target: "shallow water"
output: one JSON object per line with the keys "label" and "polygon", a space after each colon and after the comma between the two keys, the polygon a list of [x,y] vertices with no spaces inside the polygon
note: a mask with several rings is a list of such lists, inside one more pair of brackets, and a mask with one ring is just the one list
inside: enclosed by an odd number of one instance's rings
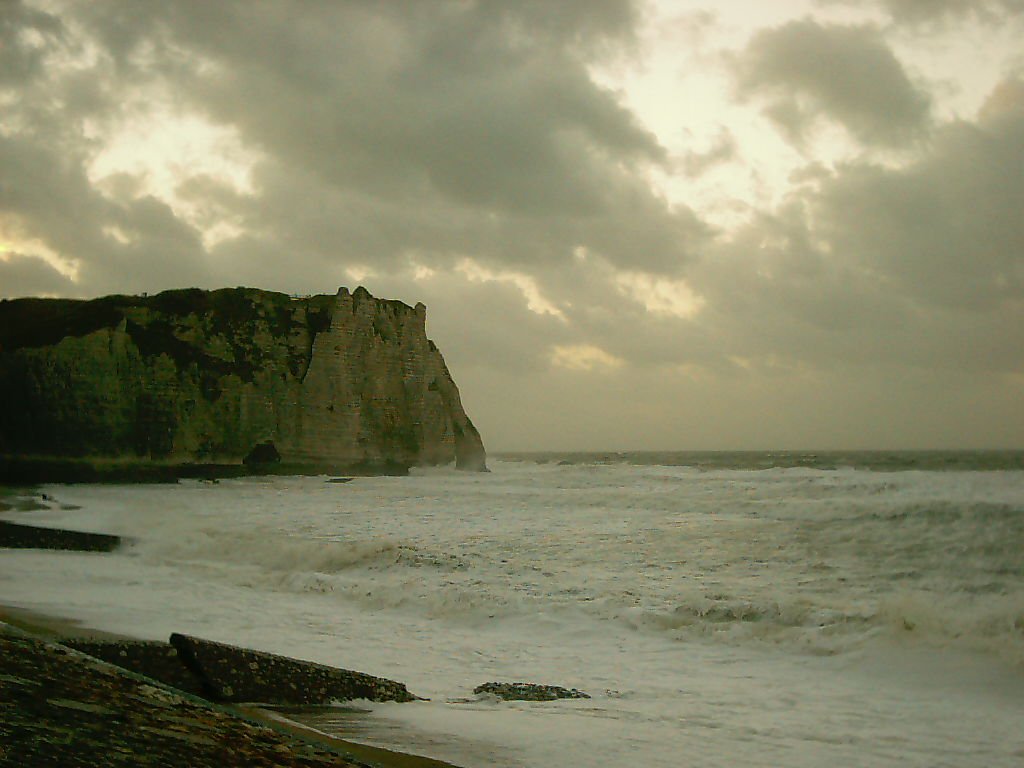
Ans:
{"label": "shallow water", "polygon": [[[7,513],[6,518],[128,535],[135,543],[114,555],[6,551],[0,559],[0,600],[75,617],[104,628],[158,639],[179,631],[397,678],[430,703],[375,706],[361,722],[368,743],[407,747],[464,765],[534,766],[568,758],[586,765],[905,765],[1021,765],[1024,757],[1024,470],[981,471],[962,461],[883,471],[832,461],[755,469],[746,461],[718,467],[625,457],[569,457],[575,464],[497,461],[488,475],[426,470],[407,478],[360,478],[342,485],[315,478],[263,478],[171,486],[47,487],[45,493],[83,509]],[[471,695],[473,687],[491,680],[523,680],[582,688],[593,699],[544,703],[500,702]]]}

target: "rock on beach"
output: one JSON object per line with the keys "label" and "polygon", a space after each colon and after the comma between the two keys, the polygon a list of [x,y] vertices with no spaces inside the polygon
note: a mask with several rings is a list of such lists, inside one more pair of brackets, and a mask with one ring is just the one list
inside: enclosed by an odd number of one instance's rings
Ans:
{"label": "rock on beach", "polygon": [[589,695],[574,688],[565,688],[560,686],[515,682],[489,682],[478,686],[473,690],[474,694],[489,694],[504,700],[541,701],[551,701],[564,698],[589,699]]}
{"label": "rock on beach", "polygon": [[293,768],[364,767],[369,765],[321,743],[287,734],[204,701],[180,693],[60,645],[21,633],[0,623],[0,766],[60,765],[65,767],[108,766],[117,768],[219,768],[242,765],[257,768]]}

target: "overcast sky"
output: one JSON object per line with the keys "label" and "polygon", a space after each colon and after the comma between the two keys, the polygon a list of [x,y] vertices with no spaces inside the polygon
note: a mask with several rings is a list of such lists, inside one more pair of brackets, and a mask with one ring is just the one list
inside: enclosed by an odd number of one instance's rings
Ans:
{"label": "overcast sky", "polygon": [[516,449],[643,449],[1024,447],[1024,0],[683,0],[633,3],[622,0],[279,1],[0,0],[0,295],[94,296],[189,287],[252,286],[292,293],[329,293],[363,284],[375,295],[428,305],[428,334],[438,343],[490,451]]}

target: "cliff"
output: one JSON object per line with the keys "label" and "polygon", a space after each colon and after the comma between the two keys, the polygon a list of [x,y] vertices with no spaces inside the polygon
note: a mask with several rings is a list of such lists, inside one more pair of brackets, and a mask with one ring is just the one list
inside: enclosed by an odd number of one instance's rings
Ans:
{"label": "cliff", "polygon": [[195,289],[168,291],[151,297],[112,296],[90,301],[22,299],[0,302],[0,454],[17,459],[30,457],[188,464],[240,464],[243,460],[280,461],[282,466],[330,471],[381,471],[454,462],[461,469],[484,470],[485,454],[479,434],[461,406],[459,392],[438,349],[425,335],[426,307],[373,298],[364,288],[298,299],[276,293],[238,287],[210,292]]}

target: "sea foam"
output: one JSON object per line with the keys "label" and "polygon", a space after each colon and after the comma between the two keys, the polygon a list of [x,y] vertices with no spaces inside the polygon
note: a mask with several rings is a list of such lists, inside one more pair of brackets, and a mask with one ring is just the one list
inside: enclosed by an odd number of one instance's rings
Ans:
{"label": "sea foam", "polygon": [[[850,467],[698,467],[610,461],[572,464],[495,461],[490,476],[422,470],[407,478],[362,478],[340,485],[317,478],[267,478],[159,487],[49,487],[46,494],[82,508],[23,513],[17,518],[119,534],[135,542],[111,556],[23,552],[6,554],[0,567],[5,599],[135,633],[185,632],[401,679],[431,704],[374,708],[377,743],[388,743],[386,724],[402,723],[405,736],[421,733],[435,755],[463,764],[544,765],[569,751],[589,765],[676,765],[681,753],[694,765],[1015,765],[1024,754],[1019,718],[1024,706],[1024,472],[920,469],[881,472]],[[472,688],[490,679],[521,679],[579,687],[595,697],[584,704],[517,705],[473,700]]]}

